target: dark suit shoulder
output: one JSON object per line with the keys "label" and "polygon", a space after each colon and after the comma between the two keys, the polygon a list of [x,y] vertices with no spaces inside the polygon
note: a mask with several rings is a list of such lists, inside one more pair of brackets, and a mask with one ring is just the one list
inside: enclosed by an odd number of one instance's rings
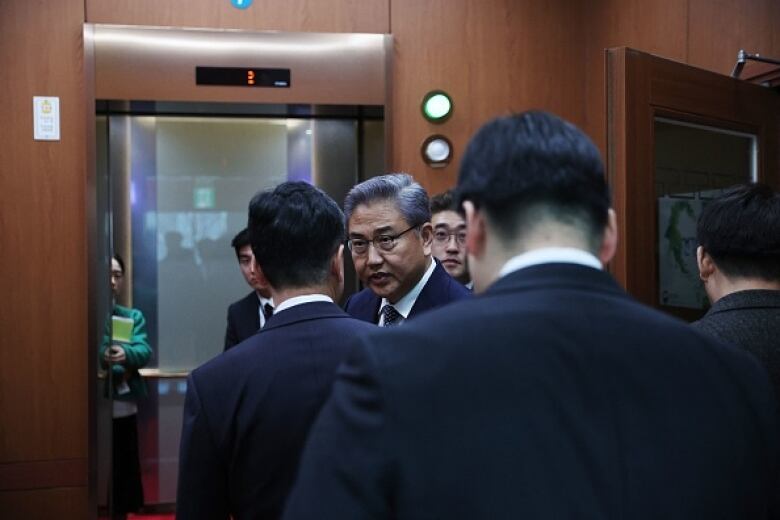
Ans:
{"label": "dark suit shoulder", "polygon": [[242,298],[234,302],[229,305],[229,312],[234,311],[241,309],[253,308],[256,311],[259,305],[259,301],[256,293],[253,291],[248,294]]}
{"label": "dark suit shoulder", "polygon": [[349,297],[345,304],[344,308],[345,312],[357,319],[365,322],[376,323],[380,303],[381,299],[372,292],[368,287]]}
{"label": "dark suit shoulder", "polygon": [[[391,331],[371,336],[371,348],[376,347],[377,360],[389,355],[394,365],[408,354],[411,364],[427,365],[418,358],[425,357],[435,366],[435,358],[458,358],[465,367],[489,363],[485,355],[491,352],[500,357],[506,355],[512,358],[538,355],[538,345],[554,345],[578,355],[589,351],[619,358],[631,350],[651,356],[659,363],[682,356],[702,356],[710,360],[729,358],[749,372],[755,368],[755,364],[740,352],[691,328],[687,323],[644,305],[606,283],[602,291],[542,284],[480,295],[454,302],[444,307],[431,310],[421,320],[412,320]],[[532,364],[518,363],[516,371],[533,370]]]}

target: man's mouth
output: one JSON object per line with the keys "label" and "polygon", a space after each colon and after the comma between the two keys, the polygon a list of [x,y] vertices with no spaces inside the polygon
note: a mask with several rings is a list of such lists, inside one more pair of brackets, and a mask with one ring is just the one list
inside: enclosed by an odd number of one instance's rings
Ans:
{"label": "man's mouth", "polygon": [[381,272],[375,273],[369,276],[369,283],[381,284],[387,282],[391,277],[389,274]]}
{"label": "man's mouth", "polygon": [[442,264],[447,265],[454,266],[461,265],[461,261],[454,259],[449,258],[442,260]]}

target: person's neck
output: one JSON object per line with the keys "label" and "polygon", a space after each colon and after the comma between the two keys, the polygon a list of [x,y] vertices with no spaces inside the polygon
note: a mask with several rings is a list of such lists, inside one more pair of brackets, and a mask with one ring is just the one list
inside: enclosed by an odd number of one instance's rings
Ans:
{"label": "person's neck", "polygon": [[285,301],[295,297],[313,294],[320,294],[325,295],[336,301],[338,298],[335,289],[328,284],[318,284],[320,285],[303,286],[305,287],[287,288],[278,290],[272,289],[271,293],[275,306],[277,307]]}
{"label": "person's neck", "polygon": [[780,279],[775,281],[758,278],[735,278],[726,276],[721,273],[712,289],[711,299],[713,303],[730,294],[747,290],[780,290]]}

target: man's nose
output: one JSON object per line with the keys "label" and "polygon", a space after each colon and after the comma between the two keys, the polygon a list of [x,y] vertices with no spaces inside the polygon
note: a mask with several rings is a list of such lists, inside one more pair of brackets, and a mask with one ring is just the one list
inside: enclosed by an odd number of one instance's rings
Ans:
{"label": "man's nose", "polygon": [[370,265],[380,265],[384,260],[377,248],[373,243],[369,242],[367,254],[367,263]]}
{"label": "man's nose", "polygon": [[450,252],[457,252],[460,250],[460,246],[455,235],[449,235],[447,241],[447,245],[446,250]]}

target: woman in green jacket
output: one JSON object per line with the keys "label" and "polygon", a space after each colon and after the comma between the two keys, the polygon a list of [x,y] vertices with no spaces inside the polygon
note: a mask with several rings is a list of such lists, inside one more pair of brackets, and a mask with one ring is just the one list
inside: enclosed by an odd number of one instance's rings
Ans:
{"label": "woman in green jacket", "polygon": [[[105,337],[101,354],[101,359],[105,368],[111,371],[110,378],[113,396],[113,440],[112,490],[114,518],[126,518],[127,513],[137,511],[143,504],[143,497],[138,446],[137,423],[137,407],[136,400],[147,395],[145,383],[137,370],[149,363],[152,352],[147,339],[145,319],[141,311],[114,304],[112,317],[125,318],[113,322],[124,322],[130,331],[129,337],[118,339],[120,335],[114,328],[118,329],[120,325],[111,325],[112,334]],[[111,260],[111,286],[115,301],[122,288],[125,272],[124,261],[116,254]]]}

